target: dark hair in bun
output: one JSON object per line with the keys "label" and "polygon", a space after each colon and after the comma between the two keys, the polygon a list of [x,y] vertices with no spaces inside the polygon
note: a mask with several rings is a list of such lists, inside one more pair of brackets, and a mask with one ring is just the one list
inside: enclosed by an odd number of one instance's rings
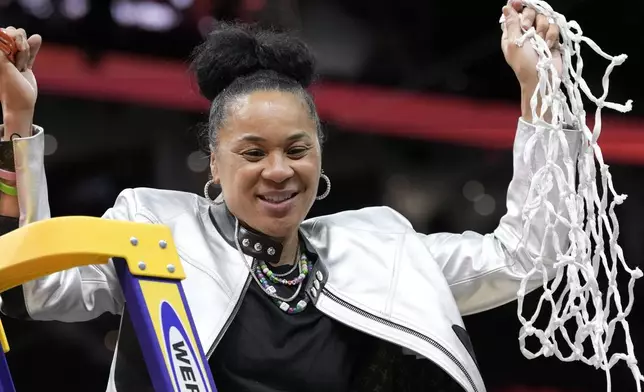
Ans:
{"label": "dark hair in bun", "polygon": [[201,94],[212,102],[207,133],[203,134],[204,150],[210,151],[216,144],[216,134],[225,119],[227,104],[236,97],[260,90],[276,90],[292,92],[301,96],[307,105],[321,135],[319,118],[312,98],[305,88],[309,86],[313,80],[315,63],[313,55],[305,43],[297,37],[286,33],[259,29],[255,26],[243,24],[232,24],[222,23],[217,26],[193,52],[192,69],[195,73]]}

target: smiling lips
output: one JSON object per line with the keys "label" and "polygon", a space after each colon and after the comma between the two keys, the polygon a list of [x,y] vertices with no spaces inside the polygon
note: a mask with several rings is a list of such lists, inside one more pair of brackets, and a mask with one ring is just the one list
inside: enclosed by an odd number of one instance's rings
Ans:
{"label": "smiling lips", "polygon": [[299,193],[291,191],[282,191],[278,192],[271,192],[259,195],[258,198],[260,207],[266,214],[275,218],[284,218],[294,209],[296,197]]}
{"label": "smiling lips", "polygon": [[279,192],[273,192],[262,194],[258,196],[262,201],[273,204],[280,204],[289,201],[297,195],[297,192],[289,191],[281,191]]}

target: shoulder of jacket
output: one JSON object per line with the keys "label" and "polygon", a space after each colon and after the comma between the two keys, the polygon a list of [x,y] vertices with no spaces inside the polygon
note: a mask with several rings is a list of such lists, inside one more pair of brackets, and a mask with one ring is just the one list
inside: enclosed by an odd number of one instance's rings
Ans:
{"label": "shoulder of jacket", "polygon": [[414,229],[411,224],[402,214],[391,208],[386,206],[379,206],[377,207],[369,207],[356,210],[351,210],[314,218],[305,221],[305,225],[309,225],[318,227],[323,226],[330,226],[343,227],[349,229],[378,232],[401,233],[407,232]]}
{"label": "shoulder of jacket", "polygon": [[122,191],[117,198],[114,208],[125,208],[130,211],[131,215],[141,215],[156,223],[163,222],[170,218],[182,213],[191,212],[196,212],[202,204],[208,204],[205,199],[194,193],[179,191],[139,187],[141,188],[129,188]]}

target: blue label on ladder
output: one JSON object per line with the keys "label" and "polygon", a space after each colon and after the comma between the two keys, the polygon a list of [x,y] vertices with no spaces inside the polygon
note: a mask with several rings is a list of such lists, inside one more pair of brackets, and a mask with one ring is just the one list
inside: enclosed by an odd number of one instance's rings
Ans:
{"label": "blue label on ladder", "polygon": [[194,347],[187,331],[177,313],[169,303],[164,301],[161,305],[161,321],[163,334],[171,370],[173,376],[177,391],[186,392],[211,392],[207,376],[202,369],[198,360],[199,350]]}

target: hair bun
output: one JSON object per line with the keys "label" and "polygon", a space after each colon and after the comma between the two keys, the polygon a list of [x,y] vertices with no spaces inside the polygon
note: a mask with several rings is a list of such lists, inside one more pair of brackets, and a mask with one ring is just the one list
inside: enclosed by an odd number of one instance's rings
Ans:
{"label": "hair bun", "polygon": [[242,24],[232,24],[222,23],[212,31],[204,42],[197,47],[193,53],[192,69],[195,73],[200,91],[203,96],[211,101],[237,78],[252,74],[261,71],[272,71],[295,80],[305,87],[309,86],[313,78],[314,72],[314,57],[305,43],[300,39],[289,34],[263,30],[259,30],[253,26]]}

